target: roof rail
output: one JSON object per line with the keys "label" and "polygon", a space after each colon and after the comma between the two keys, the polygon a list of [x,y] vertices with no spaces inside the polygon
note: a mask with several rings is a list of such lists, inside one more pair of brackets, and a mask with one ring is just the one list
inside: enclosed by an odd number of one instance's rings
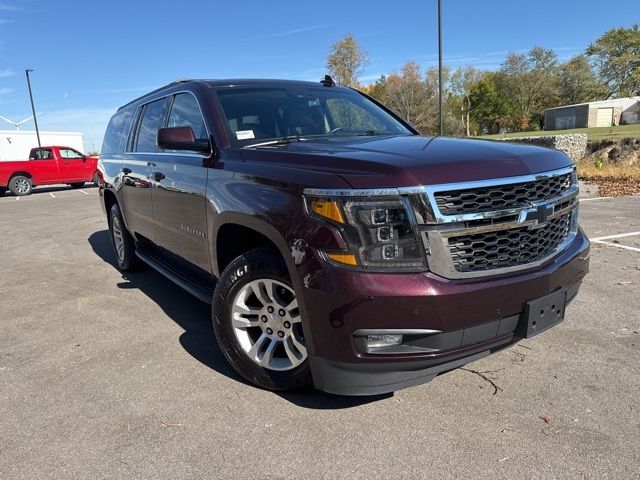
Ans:
{"label": "roof rail", "polygon": [[160,92],[169,87],[183,83],[191,81],[191,79],[177,79],[161,87],[136,98],[118,108],[117,112],[132,104],[146,97]]}

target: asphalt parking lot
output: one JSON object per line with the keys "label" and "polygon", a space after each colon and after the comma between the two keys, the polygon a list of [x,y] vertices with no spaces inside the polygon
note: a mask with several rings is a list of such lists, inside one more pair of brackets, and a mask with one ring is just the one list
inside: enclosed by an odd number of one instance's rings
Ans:
{"label": "asphalt parking lot", "polygon": [[585,200],[580,207],[582,226],[593,239],[591,270],[563,323],[550,331],[422,385],[384,396],[363,398],[336,397],[316,392],[304,394],[275,394],[246,385],[230,369],[215,346],[207,307],[151,270],[124,276],[117,271],[95,187],[79,190],[63,188],[41,189],[29,197],[4,196],[0,201],[0,478],[170,478],[307,479],[520,478],[640,478],[640,197]]}

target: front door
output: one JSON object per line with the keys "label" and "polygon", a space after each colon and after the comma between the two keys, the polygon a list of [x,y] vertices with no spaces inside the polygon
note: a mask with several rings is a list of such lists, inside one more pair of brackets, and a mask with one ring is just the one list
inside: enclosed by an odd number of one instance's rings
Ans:
{"label": "front door", "polygon": [[[206,190],[208,169],[207,164],[208,157],[199,152],[177,151],[166,151],[155,158],[151,171],[153,210],[156,224],[155,243],[208,271],[210,267],[206,220]],[[196,97],[190,93],[179,93],[172,98],[167,127],[190,126],[193,130],[197,139],[208,139],[209,135]]]}
{"label": "front door", "polygon": [[88,180],[91,176],[87,174],[88,164],[86,157],[75,149],[69,148],[59,148],[60,160],[61,182],[65,183],[68,182],[79,182]]}

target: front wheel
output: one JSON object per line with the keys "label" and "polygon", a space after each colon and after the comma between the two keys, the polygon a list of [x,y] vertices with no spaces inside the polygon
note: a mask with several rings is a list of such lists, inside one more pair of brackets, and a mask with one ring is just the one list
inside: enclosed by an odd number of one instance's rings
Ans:
{"label": "front wheel", "polygon": [[137,269],[139,265],[139,261],[135,253],[135,243],[131,235],[126,228],[121,211],[118,204],[114,204],[110,210],[109,223],[110,235],[116,258],[119,269],[125,272],[130,272]]}
{"label": "front wheel", "polygon": [[256,249],[238,257],[224,270],[215,289],[212,308],[213,326],[218,343],[227,360],[242,377],[259,387],[271,390],[297,390],[310,387],[312,382],[298,302],[283,259],[272,249]]}
{"label": "front wheel", "polygon": [[22,175],[17,175],[11,179],[9,184],[9,188],[12,193],[17,196],[25,196],[31,194],[32,190],[32,182],[30,178]]}

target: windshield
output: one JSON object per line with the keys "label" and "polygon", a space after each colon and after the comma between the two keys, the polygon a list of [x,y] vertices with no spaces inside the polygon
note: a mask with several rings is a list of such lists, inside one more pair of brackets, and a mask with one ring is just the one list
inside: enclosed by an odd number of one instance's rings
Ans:
{"label": "windshield", "polygon": [[352,90],[327,87],[279,86],[277,87],[235,87],[218,90],[217,94],[224,113],[233,146],[243,147],[288,137],[312,138],[317,137],[365,135],[412,135],[411,131],[382,109],[362,95]]}

